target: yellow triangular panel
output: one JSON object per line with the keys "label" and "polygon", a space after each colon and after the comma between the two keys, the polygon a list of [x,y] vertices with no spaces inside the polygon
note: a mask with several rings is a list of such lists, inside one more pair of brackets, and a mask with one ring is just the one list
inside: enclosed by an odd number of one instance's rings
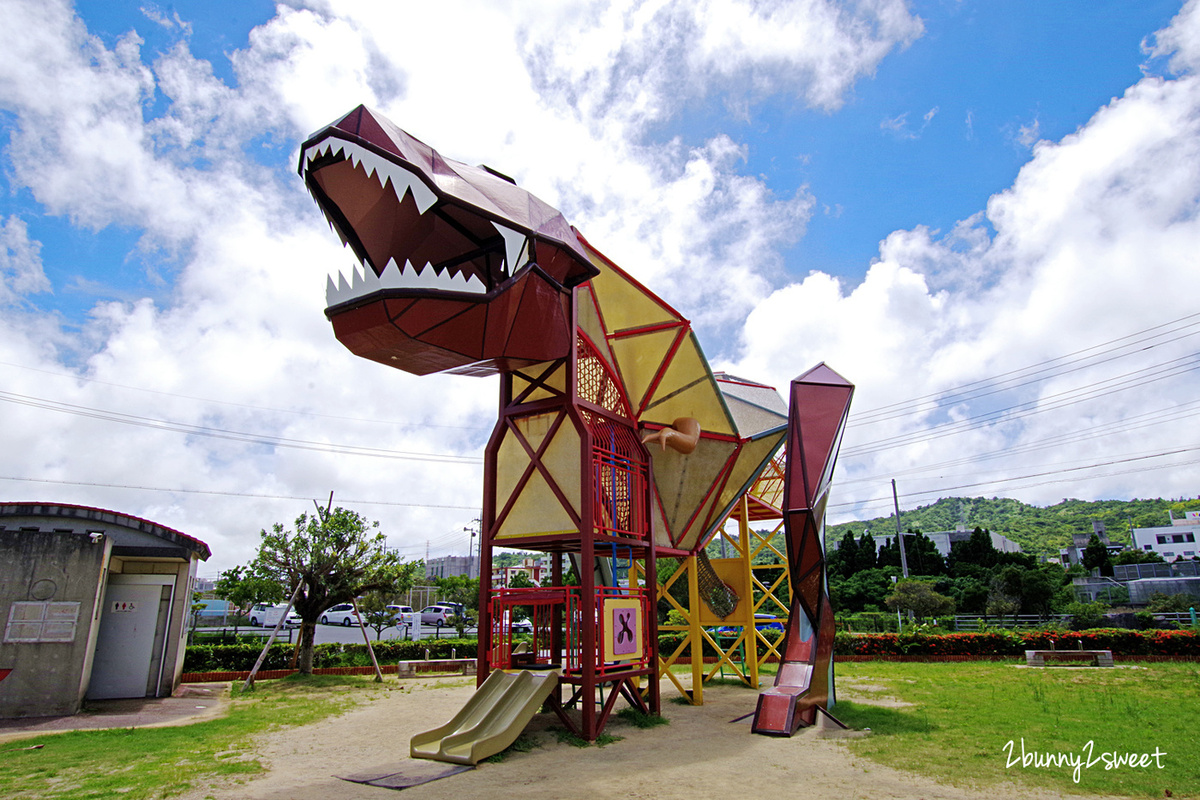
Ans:
{"label": "yellow triangular panel", "polygon": [[652,496],[651,501],[651,529],[653,538],[657,547],[675,547],[670,539],[670,532],[656,496]]}
{"label": "yellow triangular panel", "polygon": [[517,482],[529,463],[527,454],[510,430],[504,435],[497,453],[496,487],[496,509],[497,513],[506,506]]}
{"label": "yellow triangular panel", "polygon": [[721,394],[693,334],[689,333],[677,351],[646,407],[641,419],[642,423],[651,421],[669,425],[675,419],[683,416],[696,418],[704,431],[731,435],[735,434],[735,428],[722,399]]}
{"label": "yellow triangular panel", "polygon": [[659,303],[646,290],[630,281],[603,262],[598,262],[601,273],[592,279],[591,284],[598,300],[607,330],[611,334],[624,330],[677,321],[682,319]]}
{"label": "yellow triangular panel", "polygon": [[652,468],[667,523],[673,537],[679,537],[688,521],[705,500],[707,494],[723,468],[734,447],[734,443],[702,438],[694,451],[686,456],[668,448],[664,451],[657,449],[652,450]]}
{"label": "yellow triangular panel", "polygon": [[[736,459],[726,484],[720,494],[719,502],[715,507],[719,516],[723,518],[748,484],[760,474],[763,464],[778,447],[786,431],[770,435],[744,443]],[[709,528],[722,520],[710,517],[707,521]]]}
{"label": "yellow triangular panel", "polygon": [[555,434],[544,454],[542,460],[562,493],[571,504],[571,509],[578,517],[581,509],[581,456],[580,451],[581,445],[579,433],[569,421],[564,421]]}
{"label": "yellow triangular panel", "polygon": [[494,539],[498,540],[528,536],[559,534],[576,531],[576,526],[540,473],[535,471],[520,493],[512,509],[503,522]]}
{"label": "yellow triangular panel", "polygon": [[[529,464],[528,454],[515,435],[510,431],[505,434],[497,454],[497,513],[505,507],[517,483]],[[513,419],[514,425],[535,452],[542,442],[558,412],[549,412]]]}
{"label": "yellow triangular panel", "polygon": [[587,335],[596,348],[602,358],[606,360],[610,367],[615,366],[614,357],[609,348],[607,336],[592,299],[592,293],[587,286],[581,286],[577,291],[578,324],[580,329]]}
{"label": "yellow triangular panel", "polygon": [[645,393],[655,378],[679,333],[679,328],[669,328],[644,334],[613,339],[611,345],[618,362],[631,404],[635,411],[641,406]]}
{"label": "yellow triangular panel", "polygon": [[718,492],[714,491],[704,501],[701,511],[696,516],[681,538],[678,546],[684,549],[694,550],[707,531],[706,520],[712,515],[714,507],[718,499]]}
{"label": "yellow triangular panel", "polygon": [[676,419],[683,417],[692,417],[697,419],[704,431],[718,434],[733,435],[732,426],[724,413],[725,409],[713,387],[713,383],[709,380],[699,383],[663,400],[642,414],[641,421],[669,425]]}

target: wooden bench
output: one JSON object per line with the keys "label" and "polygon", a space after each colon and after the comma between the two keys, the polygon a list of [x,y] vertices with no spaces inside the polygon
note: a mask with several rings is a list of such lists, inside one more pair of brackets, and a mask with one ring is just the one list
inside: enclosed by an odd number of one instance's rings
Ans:
{"label": "wooden bench", "polygon": [[1028,667],[1044,667],[1047,659],[1054,661],[1078,661],[1085,660],[1090,661],[1092,666],[1103,667],[1114,667],[1111,650],[1026,650],[1025,654]]}

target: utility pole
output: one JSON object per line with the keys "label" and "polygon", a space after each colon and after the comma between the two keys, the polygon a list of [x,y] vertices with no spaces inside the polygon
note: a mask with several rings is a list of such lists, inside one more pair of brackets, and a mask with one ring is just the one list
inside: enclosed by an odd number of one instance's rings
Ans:
{"label": "utility pole", "polygon": [[901,559],[901,564],[903,577],[907,579],[909,575],[906,553],[901,526],[900,512],[898,504],[898,497],[895,478],[891,480],[894,498],[897,538]]}
{"label": "utility pole", "polygon": [[469,532],[468,567],[467,578],[479,577],[477,567],[475,544],[475,538],[478,534],[477,526],[481,523],[481,519],[474,519],[471,525],[463,528],[464,532]]}

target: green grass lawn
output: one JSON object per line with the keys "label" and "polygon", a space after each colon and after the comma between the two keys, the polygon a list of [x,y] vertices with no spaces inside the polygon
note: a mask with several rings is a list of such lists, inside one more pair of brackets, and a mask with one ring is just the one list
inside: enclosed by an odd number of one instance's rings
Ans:
{"label": "green grass lawn", "polygon": [[[372,676],[315,676],[308,678],[295,677],[258,682],[254,691],[234,698],[228,717],[179,727],[104,730],[61,733],[0,744],[0,798],[39,800],[46,798],[167,798],[188,790],[212,778],[251,777],[264,769],[251,749],[251,736],[279,727],[301,725],[334,715],[361,701],[393,691],[405,691],[396,682],[374,683]],[[40,744],[40,750],[25,749]]]}
{"label": "green grass lawn", "polygon": [[[837,664],[840,700],[833,713],[851,728],[871,728],[873,735],[847,742],[854,753],[899,769],[922,773],[957,785],[983,787],[1005,781],[1049,791],[1155,797],[1200,797],[1200,665],[1183,663],[1150,664],[1106,669],[1084,668],[1022,669],[1008,663],[909,663],[863,662]],[[889,707],[867,704],[866,696],[889,696],[912,705]],[[1136,764],[1109,767],[1115,753],[1126,758],[1133,753]]]}

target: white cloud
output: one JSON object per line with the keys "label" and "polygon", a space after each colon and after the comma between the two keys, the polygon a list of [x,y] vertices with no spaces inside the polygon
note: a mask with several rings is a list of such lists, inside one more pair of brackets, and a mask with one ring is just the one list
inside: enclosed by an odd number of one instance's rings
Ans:
{"label": "white cloud", "polygon": [[[150,62],[135,31],[107,47],[61,2],[9,2],[0,36],[0,106],[9,114],[8,180],[34,197],[43,211],[93,231],[115,225],[139,233],[144,261],[169,281],[158,298],[98,303],[76,331],[37,313],[0,317],[0,363],[10,393],[71,405],[76,413],[6,405],[5,476],[65,483],[4,482],[7,494],[113,507],[185,530],[211,543],[211,572],[248,559],[260,529],[304,511],[311,503],[257,495],[368,500],[404,505],[362,505],[409,557],[463,551],[481,492],[480,452],[494,415],[495,381],[447,377],[414,378],[353,357],[338,345],[322,317],[324,274],[350,263],[289,169],[276,170],[274,152],[255,153],[262,142],[294,152],[302,137],[364,101],[454,158],[494,164],[564,210],[604,250],[706,325],[732,327],[782,275],[779,248],[799,236],[814,204],[806,190],[776,198],[757,177],[744,175],[745,149],[722,134],[696,143],[654,140],[650,128],[692,102],[752,103],[781,90],[829,110],[887,54],[918,36],[922,27],[899,0],[846,5],[814,1],[777,11],[717,0],[708,3],[534,4],[399,7],[391,3],[282,5],[231,58],[237,82],[228,86],[182,41]],[[36,248],[18,219],[5,222],[4,291],[24,294],[48,287]],[[392,451],[389,459],[303,449],[322,442]],[[734,276],[721,292],[703,292],[695,275]],[[147,6],[150,23],[187,29],[188,22]],[[162,420],[202,427],[214,436],[163,430]],[[173,493],[107,488],[103,484],[175,488]],[[403,455],[448,454],[455,463],[433,463]],[[560,14],[572,20],[553,37],[542,35]],[[235,440],[245,430],[260,436],[255,444]]]}
{"label": "white cloud", "polygon": [[12,305],[21,296],[31,293],[49,291],[50,285],[44,273],[40,256],[41,242],[29,239],[27,226],[23,220],[15,217],[0,218],[0,306]]}
{"label": "white cloud", "polygon": [[[1200,280],[1195,260],[1200,236],[1200,77],[1146,78],[1098,112],[1082,129],[1058,142],[1040,141],[1012,187],[992,197],[985,214],[966,219],[945,235],[923,228],[894,232],[880,246],[880,258],[859,286],[849,287],[818,273],[776,291],[749,315],[734,372],[768,375],[778,383],[822,359],[858,384],[857,425],[846,437],[842,501],[879,500],[869,513],[886,514],[888,477],[901,476],[901,493],[971,485],[945,494],[1005,494],[1036,502],[1054,502],[1065,495],[1098,497],[1195,495],[1197,468],[1189,465],[1200,447],[1190,405],[1200,389],[1194,365],[1198,323],[1185,321],[1171,328],[1152,329],[1195,312]],[[1098,477],[1062,486],[1052,475],[1003,482],[1017,476],[1166,452],[1191,447],[1190,456],[1139,461],[1095,471]],[[1085,350],[1144,329],[1157,338],[1112,354],[1137,353],[1102,364],[1080,360],[1107,349]],[[1075,353],[1072,361],[1047,363],[1047,381],[1021,387],[992,378],[1026,366]],[[987,412],[998,412],[997,424],[938,439],[939,425]],[[871,410],[922,396],[905,414],[868,423]],[[990,395],[952,401],[947,391],[986,378]],[[1170,424],[1141,428],[1143,414],[1166,415],[1172,408],[1183,415]],[[868,452],[891,436],[912,435],[910,444]],[[1022,416],[1018,403],[1046,413]],[[978,459],[991,451],[1002,451],[1006,458]],[[1095,385],[1086,401],[1076,390]],[[1058,441],[1052,449],[1029,449]]]}

